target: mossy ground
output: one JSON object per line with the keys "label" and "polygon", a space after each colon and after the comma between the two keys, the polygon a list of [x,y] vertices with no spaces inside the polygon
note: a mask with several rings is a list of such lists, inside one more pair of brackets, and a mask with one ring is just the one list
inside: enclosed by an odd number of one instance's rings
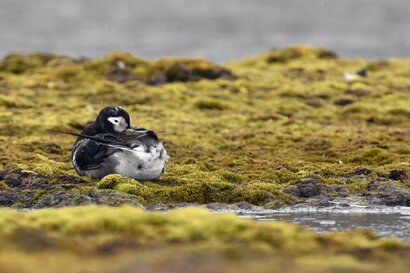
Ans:
{"label": "mossy ground", "polygon": [[369,231],[359,231],[321,235],[294,224],[275,222],[255,222],[249,219],[241,219],[234,215],[217,215],[200,208],[186,208],[164,213],[145,212],[140,209],[129,206],[117,208],[96,206],[58,209],[47,209],[30,212],[2,209],[0,215],[0,268],[2,272],[206,272],[407,272],[410,265],[410,244],[392,239],[378,239]]}
{"label": "mossy ground", "polygon": [[[50,54],[36,53],[25,56],[13,53],[0,63],[0,163],[4,168],[20,168],[48,175],[76,175],[70,161],[70,150],[75,138],[56,131],[79,132],[87,123],[95,119],[100,109],[107,105],[121,105],[131,114],[134,125],[169,132],[159,135],[171,157],[162,181],[141,183],[127,180],[115,185],[113,189],[134,195],[142,201],[148,203],[197,202],[201,203],[245,201],[261,205],[278,199],[289,204],[293,199],[279,190],[287,186],[297,184],[304,178],[315,173],[321,175],[325,184],[345,184],[344,180],[337,178],[344,177],[360,165],[375,171],[371,179],[388,176],[389,171],[399,168],[409,172],[410,102],[410,58],[371,61],[338,59],[331,53],[321,49],[299,46],[270,51],[238,61],[226,62],[223,67],[200,59],[174,58],[155,61],[144,60],[129,54],[116,52],[97,60],[75,59]],[[367,68],[367,75],[348,82],[343,73],[353,74],[363,68]],[[366,192],[366,185],[355,183],[349,186],[353,192]],[[408,186],[410,180],[395,182]]]}
{"label": "mossy ground", "polygon": [[[76,59],[41,53],[8,55],[0,64],[0,165],[8,170],[1,171],[0,191],[7,200],[0,200],[4,206],[27,207],[39,199],[51,196],[44,204],[53,204],[61,196],[80,195],[72,201],[87,200],[99,189],[99,194],[116,191],[128,194],[144,204],[188,202],[206,203],[215,202],[231,203],[244,201],[258,205],[282,203],[291,203],[294,197],[280,191],[286,187],[300,185],[305,194],[322,186],[302,179],[320,176],[323,184],[346,185],[351,192],[366,192],[393,183],[408,188],[410,120],[410,58],[373,61],[338,59],[331,53],[321,49],[300,46],[276,50],[219,66],[200,59],[177,58],[147,61],[126,53],[116,52],[97,60]],[[53,209],[30,212],[3,209],[0,214],[0,272],[7,272],[86,272],[144,272],[148,268],[153,272],[373,272],[407,272],[409,267],[409,244],[391,239],[378,240],[371,232],[365,231],[320,235],[296,225],[281,223],[257,223],[231,215],[212,215],[204,210],[191,208],[164,213],[148,213],[133,207],[112,208],[92,206],[77,208]],[[141,182],[115,175],[99,180],[73,179],[76,174],[70,162],[71,147],[75,139],[58,131],[79,132],[105,105],[121,105],[131,114],[134,125],[170,132],[159,135],[171,157],[161,181]],[[347,82],[343,73],[353,73],[366,67],[368,76]],[[40,173],[36,174],[11,169],[22,169]],[[366,178],[351,175],[365,172]]]}

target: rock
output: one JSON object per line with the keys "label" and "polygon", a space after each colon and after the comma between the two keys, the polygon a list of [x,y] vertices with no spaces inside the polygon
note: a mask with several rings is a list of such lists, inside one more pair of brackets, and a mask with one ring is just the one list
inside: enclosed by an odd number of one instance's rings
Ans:
{"label": "rock", "polygon": [[410,206],[410,189],[403,185],[399,185],[391,183],[383,183],[379,184],[373,183],[369,183],[368,189],[377,192],[375,193],[369,193],[363,194],[370,204],[382,205],[391,206]]}
{"label": "rock", "polygon": [[286,203],[284,201],[280,200],[274,200],[276,201],[269,202],[265,204],[264,208],[267,209],[279,209],[285,207],[286,207]]}
{"label": "rock", "polygon": [[299,192],[299,196],[307,198],[320,194],[320,191],[321,185],[318,180],[314,179],[303,179],[302,182],[297,185],[297,188]]}
{"label": "rock", "polygon": [[371,182],[367,184],[367,190],[372,191],[378,190],[377,189],[379,185],[378,185],[373,181],[371,181]]}
{"label": "rock", "polygon": [[410,206],[410,190],[407,188],[403,186],[396,185],[386,184],[388,186],[379,187],[379,188],[382,192],[383,193],[379,196],[382,200],[384,205],[391,206]]}
{"label": "rock", "polygon": [[243,210],[250,211],[261,210],[261,207],[259,207],[255,205],[250,204],[246,202],[241,202],[233,204],[228,204],[216,202],[211,203],[205,205],[209,210],[218,211],[238,211]]}
{"label": "rock", "polygon": [[299,195],[299,191],[297,186],[293,185],[291,186],[289,186],[283,189],[282,192],[293,196],[298,197]]}
{"label": "rock", "polygon": [[389,175],[389,179],[394,180],[402,181],[404,180],[408,180],[409,178],[408,174],[407,174],[406,170],[402,169],[400,170],[392,170]]}
{"label": "rock", "polygon": [[60,207],[85,205],[94,204],[114,206],[119,206],[125,204],[129,204],[134,206],[143,207],[136,199],[124,194],[109,190],[94,190],[87,193],[80,193],[77,191],[70,190],[72,191],[57,191],[46,196],[40,199],[33,207],[34,208]]}
{"label": "rock", "polygon": [[175,208],[175,205],[173,204],[168,204],[158,203],[153,205],[149,205],[145,208],[148,210],[159,211],[164,211],[169,210]]}
{"label": "rock", "polygon": [[343,196],[347,196],[350,191],[349,189],[344,186],[336,185],[330,185],[332,186],[327,186],[328,190],[329,188],[329,193],[336,193]]}
{"label": "rock", "polygon": [[125,204],[129,204],[137,206],[141,206],[137,199],[125,194],[112,191],[91,189],[86,191],[73,190],[73,188],[78,188],[79,185],[84,186],[93,186],[93,184],[79,177],[67,175],[43,175],[35,172],[19,169],[5,169],[0,172],[0,178],[7,187],[0,187],[0,206],[14,206],[20,208],[34,208],[57,207],[82,205],[91,204],[100,204],[114,206]]}
{"label": "rock", "polygon": [[194,203],[186,202],[180,202],[182,203],[177,203],[176,202],[175,207],[179,208],[182,207],[195,206],[199,206],[199,204],[195,202]]}
{"label": "rock", "polygon": [[246,210],[256,210],[261,208],[257,206],[243,201],[244,202],[240,202],[233,205],[237,206],[239,209]]}

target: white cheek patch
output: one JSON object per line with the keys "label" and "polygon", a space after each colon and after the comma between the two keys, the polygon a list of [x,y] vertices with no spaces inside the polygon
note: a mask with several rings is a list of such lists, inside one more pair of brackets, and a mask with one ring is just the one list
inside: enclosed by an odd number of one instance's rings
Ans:
{"label": "white cheek patch", "polygon": [[122,132],[128,128],[128,125],[126,121],[123,117],[108,117],[107,120],[113,124],[114,131],[118,132]]}

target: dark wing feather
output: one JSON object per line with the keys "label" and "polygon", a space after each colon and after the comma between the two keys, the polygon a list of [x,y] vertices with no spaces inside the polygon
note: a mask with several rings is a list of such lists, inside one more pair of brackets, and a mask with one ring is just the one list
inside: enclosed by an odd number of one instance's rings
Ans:
{"label": "dark wing feather", "polygon": [[85,138],[80,140],[73,146],[72,153],[72,160],[74,164],[76,171],[81,175],[85,175],[84,171],[93,169],[97,169],[101,167],[101,163],[103,162],[105,158],[109,156],[116,151],[116,150],[104,144],[99,144],[92,140]]}
{"label": "dark wing feather", "polygon": [[153,131],[143,128],[132,127],[121,133],[119,138],[120,138],[122,142],[127,143],[127,146],[133,147],[136,145],[142,145],[146,147],[151,147],[149,146],[157,145],[159,141],[157,136],[154,131]]}

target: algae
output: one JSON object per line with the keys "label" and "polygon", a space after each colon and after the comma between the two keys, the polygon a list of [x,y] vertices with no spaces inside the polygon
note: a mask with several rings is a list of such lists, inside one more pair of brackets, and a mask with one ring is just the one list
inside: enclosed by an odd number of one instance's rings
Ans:
{"label": "algae", "polygon": [[[15,53],[4,58],[0,64],[0,163],[2,168],[30,170],[46,176],[45,180],[65,184],[72,183],[57,176],[77,176],[70,162],[70,150],[75,139],[58,131],[78,132],[96,118],[100,109],[107,105],[121,105],[130,113],[135,125],[168,132],[159,136],[171,157],[162,180],[154,182],[140,182],[125,178],[106,178],[101,181],[84,178],[96,190],[100,188],[126,193],[145,204],[189,202],[204,203],[216,202],[231,203],[245,201],[259,205],[301,202],[297,196],[285,194],[283,190],[315,174],[321,176],[323,185],[344,186],[354,193],[366,193],[368,183],[394,180],[388,174],[396,170],[404,170],[400,184],[408,186],[410,167],[409,129],[410,125],[410,58],[375,61],[341,59],[323,49],[304,46],[294,46],[289,48],[272,50],[240,60],[217,65],[201,59],[179,58],[165,58],[157,60],[145,60],[128,53],[115,52],[97,60],[77,59],[45,53],[21,54]],[[373,171],[366,181],[353,181],[349,174],[361,165]],[[344,73],[354,73],[367,68],[367,74],[349,82],[344,77]],[[16,198],[3,204],[23,203],[15,186]],[[6,178],[5,182],[8,186],[13,179]],[[6,192],[3,185],[0,190]]]}

